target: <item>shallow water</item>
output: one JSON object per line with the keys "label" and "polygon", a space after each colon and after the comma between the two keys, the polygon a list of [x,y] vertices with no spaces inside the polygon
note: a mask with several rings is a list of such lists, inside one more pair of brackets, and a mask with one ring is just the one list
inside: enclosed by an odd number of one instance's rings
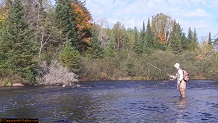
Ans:
{"label": "shallow water", "polygon": [[218,83],[213,81],[205,80],[190,80],[187,84],[187,98],[181,100],[179,93],[176,89],[176,81],[112,81],[90,82],[84,82],[80,83],[81,87],[80,88],[46,87],[12,87],[0,88],[0,118],[38,118],[40,123],[55,122],[82,123],[142,123],[140,122],[147,123],[155,122],[162,123],[182,123],[205,122],[218,122]]}

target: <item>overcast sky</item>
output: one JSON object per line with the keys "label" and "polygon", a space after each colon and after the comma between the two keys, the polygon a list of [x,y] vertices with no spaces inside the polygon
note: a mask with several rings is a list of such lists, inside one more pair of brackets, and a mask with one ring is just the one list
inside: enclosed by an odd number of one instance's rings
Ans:
{"label": "overcast sky", "polygon": [[135,26],[139,29],[141,29],[144,20],[146,25],[148,18],[152,19],[151,18],[159,13],[163,13],[169,16],[177,21],[181,26],[186,34],[187,36],[188,29],[190,26],[193,31],[195,27],[200,41],[202,36],[207,36],[210,31],[213,38],[218,32],[218,0],[86,0],[86,6],[91,13],[94,21],[98,21],[102,19],[105,19],[109,27],[113,27],[114,24],[119,21],[127,28],[134,28]]}

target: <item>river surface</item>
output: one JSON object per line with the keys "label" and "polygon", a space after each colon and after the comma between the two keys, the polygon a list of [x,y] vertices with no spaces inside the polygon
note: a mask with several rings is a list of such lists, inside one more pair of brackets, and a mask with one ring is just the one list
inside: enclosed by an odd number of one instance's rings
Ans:
{"label": "river surface", "polygon": [[0,118],[38,118],[40,123],[60,122],[75,123],[156,123],[181,123],[218,122],[218,83],[213,81],[205,80],[190,80],[187,84],[187,88],[186,92],[187,96],[185,99],[180,98],[179,92],[176,89],[176,81],[110,81],[88,82],[82,82],[78,84],[82,87],[75,88],[67,87],[0,87]]}

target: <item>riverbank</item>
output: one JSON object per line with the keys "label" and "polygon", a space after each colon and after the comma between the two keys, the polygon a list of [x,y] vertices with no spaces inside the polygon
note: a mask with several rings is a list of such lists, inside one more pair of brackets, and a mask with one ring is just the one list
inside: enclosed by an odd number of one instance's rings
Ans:
{"label": "riverbank", "polygon": [[[105,75],[102,79],[102,76],[101,78],[97,78],[93,79],[87,78],[76,79],[76,81],[72,82],[69,84],[60,83],[56,84],[41,84],[39,83],[32,86],[57,86],[68,87],[66,86],[74,87],[78,87],[78,82],[85,82],[102,81],[126,81],[124,80],[131,81],[150,81],[154,80],[147,77],[141,77],[143,76],[135,77],[122,77],[118,78],[110,77]],[[26,84],[20,83],[16,83],[12,84],[10,83],[0,82],[0,87],[20,87],[27,86]],[[209,80],[204,77],[198,77],[200,76],[191,78],[193,80]],[[171,81],[168,79],[163,79],[163,81]],[[214,81],[216,81],[215,79]]]}
{"label": "riverbank", "polygon": [[21,87],[25,86],[25,85],[21,83],[17,83],[11,84],[12,83],[2,84],[0,82],[0,87]]}

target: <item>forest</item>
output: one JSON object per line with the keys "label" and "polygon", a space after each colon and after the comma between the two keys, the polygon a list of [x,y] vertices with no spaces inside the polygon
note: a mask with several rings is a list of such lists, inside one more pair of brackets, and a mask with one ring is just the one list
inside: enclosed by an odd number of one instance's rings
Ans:
{"label": "forest", "polygon": [[205,37],[198,37],[195,28],[187,30],[188,34],[185,34],[183,29],[178,21],[163,13],[158,13],[149,18],[145,18],[144,22],[137,22],[142,24],[141,29],[133,28],[127,28],[120,22],[115,23],[112,28],[105,26],[108,22],[104,19],[100,20],[93,20],[92,15],[86,7],[84,1],[76,0],[57,0],[54,6],[50,0],[1,0],[0,11],[0,85],[10,85],[14,83],[21,83],[29,85],[35,85],[39,84],[44,85],[69,85],[76,81],[111,80],[164,80],[169,79],[167,75],[177,72],[173,66],[177,62],[188,72],[191,79],[207,79],[218,80],[218,64],[217,39],[212,39],[210,31]]}

